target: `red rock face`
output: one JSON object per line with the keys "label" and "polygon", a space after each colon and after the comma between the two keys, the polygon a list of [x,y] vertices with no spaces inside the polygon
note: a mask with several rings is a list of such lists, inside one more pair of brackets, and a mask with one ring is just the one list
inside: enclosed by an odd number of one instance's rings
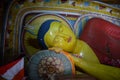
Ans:
{"label": "red rock face", "polygon": [[80,37],[80,39],[84,41],[89,44],[89,45],[94,51],[98,57],[101,63],[102,63],[114,66],[120,67],[120,26],[115,25],[110,22],[107,21],[99,18],[93,18],[91,19],[87,22],[83,31]]}

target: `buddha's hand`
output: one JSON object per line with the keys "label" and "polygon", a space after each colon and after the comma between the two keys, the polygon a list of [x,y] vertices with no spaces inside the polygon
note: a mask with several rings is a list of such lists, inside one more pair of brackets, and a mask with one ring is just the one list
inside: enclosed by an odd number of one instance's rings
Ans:
{"label": "buddha's hand", "polygon": [[58,47],[52,47],[50,48],[47,49],[57,52],[55,53],[62,53],[63,49]]}

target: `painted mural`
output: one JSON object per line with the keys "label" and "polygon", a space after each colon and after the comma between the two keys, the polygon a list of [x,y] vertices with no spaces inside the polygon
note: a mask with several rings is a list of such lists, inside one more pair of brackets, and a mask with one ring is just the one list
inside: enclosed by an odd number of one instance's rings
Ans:
{"label": "painted mural", "polygon": [[[92,18],[96,17],[101,18],[110,22],[118,26],[120,26],[120,9],[110,6],[109,5],[100,3],[96,1],[78,0],[15,0],[11,1],[6,14],[4,26],[3,25],[2,41],[1,46],[2,44],[2,51],[1,56],[2,64],[5,64],[13,60],[22,55],[26,55],[28,59],[39,51],[43,49],[37,38],[38,36],[39,29],[44,22],[53,19],[51,20],[56,20],[60,21],[64,24],[70,27],[70,28],[75,34],[77,38],[80,38],[82,32],[87,21]],[[9,57],[9,61],[8,59]]]}

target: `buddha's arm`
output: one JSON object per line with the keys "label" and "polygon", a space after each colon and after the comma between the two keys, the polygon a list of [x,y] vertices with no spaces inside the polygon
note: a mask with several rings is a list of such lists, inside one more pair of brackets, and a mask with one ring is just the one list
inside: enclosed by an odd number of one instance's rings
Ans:
{"label": "buddha's arm", "polygon": [[71,53],[77,54],[83,59],[90,62],[96,63],[100,63],[96,55],[92,49],[90,48],[88,44],[81,40],[77,40],[77,43],[73,52]]}
{"label": "buddha's arm", "polygon": [[113,67],[101,64],[93,63],[88,62],[83,60],[83,59],[72,56],[73,60],[75,64],[75,66],[76,66],[83,70],[87,73],[99,79],[100,80],[119,80],[120,78],[119,74],[120,76],[120,68]]}

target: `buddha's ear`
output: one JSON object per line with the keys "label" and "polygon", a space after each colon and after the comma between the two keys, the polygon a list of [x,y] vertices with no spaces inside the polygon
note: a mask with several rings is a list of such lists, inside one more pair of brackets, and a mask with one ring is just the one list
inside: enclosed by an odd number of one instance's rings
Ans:
{"label": "buddha's ear", "polygon": [[45,34],[44,38],[44,42],[48,48],[52,46],[53,46],[54,36],[55,35],[50,35],[50,32],[49,31]]}
{"label": "buddha's ear", "polygon": [[51,43],[50,38],[50,36],[46,35],[44,37],[44,42],[49,49]]}

